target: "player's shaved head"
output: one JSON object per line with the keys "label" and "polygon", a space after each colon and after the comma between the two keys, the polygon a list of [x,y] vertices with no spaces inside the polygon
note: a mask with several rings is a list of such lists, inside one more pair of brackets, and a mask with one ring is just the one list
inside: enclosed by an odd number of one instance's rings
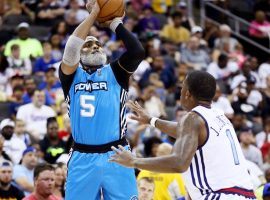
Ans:
{"label": "player's shaved head", "polygon": [[194,71],[189,74],[188,75],[186,79],[188,89],[191,94],[199,101],[212,101],[216,91],[216,82],[214,77],[210,74],[206,72],[202,71]]}

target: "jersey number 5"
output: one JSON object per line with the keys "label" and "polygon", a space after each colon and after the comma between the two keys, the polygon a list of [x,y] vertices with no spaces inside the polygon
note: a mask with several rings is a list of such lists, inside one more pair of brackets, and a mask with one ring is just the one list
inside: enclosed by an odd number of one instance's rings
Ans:
{"label": "jersey number 5", "polygon": [[235,165],[239,165],[240,164],[238,156],[237,151],[234,140],[233,139],[231,132],[228,128],[226,131],[226,134],[230,142],[231,147],[234,160]]}
{"label": "jersey number 5", "polygon": [[80,115],[83,117],[93,117],[95,112],[95,108],[91,102],[95,101],[95,96],[89,95],[81,95],[80,98],[80,107],[81,105]]}

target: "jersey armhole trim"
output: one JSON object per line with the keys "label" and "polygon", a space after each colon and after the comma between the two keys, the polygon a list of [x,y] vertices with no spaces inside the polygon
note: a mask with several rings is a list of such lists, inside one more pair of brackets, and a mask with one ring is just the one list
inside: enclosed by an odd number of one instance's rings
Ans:
{"label": "jersey armhole trim", "polygon": [[124,68],[120,63],[120,60],[117,60],[117,62],[120,68],[122,68],[125,72],[129,74],[133,74],[134,72],[129,71]]}
{"label": "jersey armhole trim", "polygon": [[205,124],[205,126],[207,130],[207,137],[203,144],[199,146],[198,146],[197,150],[201,149],[207,142],[209,138],[209,133],[210,135],[209,131],[209,127],[207,122],[205,118],[198,112],[194,110],[191,111],[193,112],[200,116],[203,120]]}
{"label": "jersey armhole trim", "polygon": [[[113,68],[112,67],[112,63],[109,63],[109,64],[105,66],[109,67],[112,72],[114,79],[120,88],[126,91],[127,93],[129,90],[124,88],[118,81],[114,72]],[[119,62],[119,61],[120,60],[116,61]]]}

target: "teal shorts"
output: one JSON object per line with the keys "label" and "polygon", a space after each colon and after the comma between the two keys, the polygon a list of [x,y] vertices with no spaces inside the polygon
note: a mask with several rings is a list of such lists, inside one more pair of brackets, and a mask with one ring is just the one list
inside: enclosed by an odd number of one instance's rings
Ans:
{"label": "teal shorts", "polygon": [[136,179],[134,169],[124,167],[112,162],[108,162],[108,158],[115,153],[112,151],[105,153],[81,153],[77,151],[72,151],[70,159],[68,163],[68,172],[66,184],[66,189],[65,200],[99,200],[101,195],[101,189],[103,194],[104,200],[136,200],[138,199]]}

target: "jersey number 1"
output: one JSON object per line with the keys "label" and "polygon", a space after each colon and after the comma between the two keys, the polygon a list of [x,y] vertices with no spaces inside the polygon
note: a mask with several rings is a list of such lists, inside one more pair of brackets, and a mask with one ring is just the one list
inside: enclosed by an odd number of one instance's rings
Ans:
{"label": "jersey number 1", "polygon": [[233,156],[235,165],[239,165],[240,164],[238,156],[237,151],[234,140],[233,139],[231,132],[228,128],[226,131],[226,134],[230,142]]}
{"label": "jersey number 1", "polygon": [[95,108],[91,102],[95,101],[95,96],[89,95],[80,95],[80,107],[81,105],[80,115],[84,117],[93,117],[95,112]]}

